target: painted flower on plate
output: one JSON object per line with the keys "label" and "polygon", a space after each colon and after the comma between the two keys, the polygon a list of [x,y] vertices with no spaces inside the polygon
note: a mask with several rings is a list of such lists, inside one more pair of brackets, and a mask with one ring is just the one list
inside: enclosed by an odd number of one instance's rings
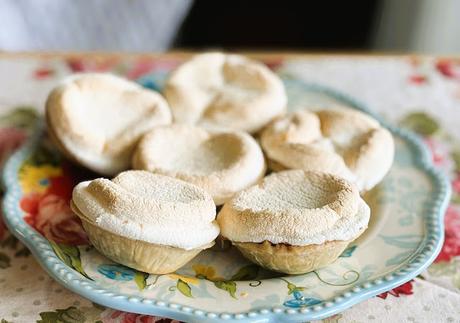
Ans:
{"label": "painted flower on plate", "polygon": [[322,301],[318,299],[314,298],[306,297],[303,296],[302,292],[295,290],[297,291],[292,292],[293,298],[288,300],[283,303],[284,306],[295,308],[306,307],[316,305],[322,303]]}
{"label": "painted flower on plate", "polygon": [[97,269],[99,273],[100,273],[107,277],[107,278],[119,281],[129,281],[133,280],[136,273],[136,271],[130,268],[121,265],[115,264],[101,264],[103,265],[99,265]]}
{"label": "painted flower on plate", "polygon": [[74,245],[79,245],[88,244],[88,240],[85,232],[82,227],[80,219],[70,210],[69,202],[73,186],[73,181],[70,172],[66,171],[61,168],[45,164],[40,166],[25,164],[21,170],[20,177],[20,184],[24,192],[24,195],[20,202],[20,207],[25,213],[24,220],[49,240],[59,243]]}
{"label": "painted flower on plate", "polygon": [[215,269],[211,266],[204,265],[198,264],[196,264],[192,266],[192,267],[195,272],[196,277],[209,280],[212,281],[220,281],[224,280],[223,278],[216,275],[216,273]]}
{"label": "painted flower on plate", "polygon": [[24,164],[19,173],[19,179],[20,185],[24,194],[35,193],[45,193],[50,185],[50,178],[60,176],[62,175],[62,168],[46,164],[44,165],[36,165]]}
{"label": "painted flower on plate", "polygon": [[172,273],[173,274],[168,274],[168,277],[174,280],[181,280],[186,283],[197,285],[198,285],[199,281],[198,279],[194,277],[188,276]]}
{"label": "painted flower on plate", "polygon": [[87,237],[82,227],[79,219],[70,209],[68,200],[56,195],[50,194],[41,195],[32,193],[24,197],[21,201],[21,208],[27,213],[24,219],[27,223],[33,227],[47,239],[59,243],[74,245],[81,245],[89,243]]}
{"label": "painted flower on plate", "polygon": [[106,277],[113,280],[120,281],[134,281],[140,291],[144,290],[147,286],[147,280],[150,275],[147,273],[136,270],[117,263],[110,264],[102,264],[98,266],[97,271]]}
{"label": "painted flower on plate", "polygon": [[288,291],[288,295],[291,295],[291,299],[284,302],[283,305],[287,307],[296,308],[306,307],[316,305],[322,303],[322,301],[318,299],[310,297],[305,297],[302,292],[306,289],[306,287],[298,286],[287,280],[283,278],[279,278],[287,284]]}

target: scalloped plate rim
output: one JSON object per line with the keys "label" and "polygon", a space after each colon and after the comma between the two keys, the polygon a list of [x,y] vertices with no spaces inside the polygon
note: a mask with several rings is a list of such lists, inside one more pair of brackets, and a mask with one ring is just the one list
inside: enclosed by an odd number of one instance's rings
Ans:
{"label": "scalloped plate rim", "polygon": [[[68,289],[96,303],[112,308],[135,313],[163,316],[190,322],[213,322],[218,320],[248,322],[255,320],[259,322],[300,321],[322,319],[338,313],[362,301],[398,286],[414,278],[430,265],[440,252],[444,239],[444,214],[452,191],[445,175],[433,166],[429,151],[416,134],[389,124],[357,100],[332,88],[318,84],[312,84],[292,79],[285,79],[284,82],[295,82],[313,91],[320,92],[347,104],[372,116],[393,133],[409,144],[413,152],[418,158],[413,163],[427,174],[434,189],[431,199],[432,209],[424,221],[425,227],[432,231],[430,236],[426,231],[421,246],[405,265],[394,270],[390,274],[353,286],[334,299],[341,298],[333,302],[326,301],[319,305],[308,308],[292,309],[285,309],[278,306],[236,313],[215,313],[188,306],[119,294],[102,288],[91,288],[96,283],[81,276],[65,265],[54,253],[48,241],[22,220],[22,211],[18,208],[17,198],[21,195],[17,177],[17,171],[23,160],[28,156],[39,141],[44,127],[43,121],[39,122],[35,134],[17,151],[6,161],[2,176],[2,182],[6,190],[2,205],[5,222],[10,232],[26,245],[40,264],[51,277]],[[104,291],[111,294],[104,296]]]}

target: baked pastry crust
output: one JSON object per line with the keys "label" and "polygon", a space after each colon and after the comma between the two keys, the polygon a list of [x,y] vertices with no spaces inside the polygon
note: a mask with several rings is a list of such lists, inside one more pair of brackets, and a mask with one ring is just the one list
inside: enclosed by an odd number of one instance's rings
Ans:
{"label": "baked pastry crust", "polygon": [[243,132],[230,131],[222,132],[215,132],[189,125],[179,124],[157,127],[142,137],[133,156],[133,168],[174,177],[194,184],[208,192],[213,198],[216,205],[222,204],[237,192],[258,182],[264,175],[266,170],[264,156],[257,142],[249,135]]}
{"label": "baked pastry crust", "polygon": [[222,236],[229,240],[250,260],[269,269],[291,274],[303,273],[314,270],[335,261],[348,244],[362,234],[367,227],[371,210],[360,196],[356,186],[337,176],[324,173],[299,170],[291,170],[270,174],[261,183],[239,193],[223,206],[217,217]]}
{"label": "baked pastry crust", "polygon": [[104,179],[97,179],[90,182],[83,182],[76,186],[73,193],[71,208],[81,220],[91,242],[102,254],[115,261],[130,267],[149,273],[161,274],[175,271],[203,250],[212,247],[220,229],[215,222],[215,206],[208,194],[194,185],[172,178],[143,171],[128,171],[122,173],[111,181]]}
{"label": "baked pastry crust", "polygon": [[361,191],[369,190],[379,183],[389,170],[393,161],[394,153],[394,142],[391,133],[380,125],[377,121],[361,112],[347,108],[338,108],[336,109],[315,111],[299,110],[287,116],[277,119],[264,129],[261,135],[261,145],[269,160],[269,165],[274,165],[273,170],[286,169],[301,169],[328,172],[342,177],[356,183]]}
{"label": "baked pastry crust", "polygon": [[[145,272],[155,274],[164,274],[176,271],[196,256],[202,251],[213,246],[214,242],[205,245],[200,248],[187,250],[175,247],[168,246],[150,243],[143,241],[130,239],[110,232],[99,227],[95,224],[82,218],[82,224],[88,235],[90,241],[93,246],[109,259],[135,269]],[[72,203],[72,209],[75,214],[79,212],[77,208]]]}
{"label": "baked pastry crust", "polygon": [[77,74],[66,79],[49,94],[46,104],[46,118],[50,135],[57,146],[68,158],[96,172],[106,175],[113,175],[129,167],[132,152],[140,136],[144,133],[159,125],[170,124],[172,117],[167,103],[161,95],[153,91],[145,89],[134,83],[109,74]]}
{"label": "baked pastry crust", "polygon": [[179,123],[198,124],[213,128],[230,128],[255,133],[274,118],[285,113],[287,99],[284,87],[280,79],[264,65],[241,56],[219,53],[208,53],[197,55],[177,68],[170,76],[165,85],[164,94],[172,110],[175,122]]}
{"label": "baked pastry crust", "polygon": [[312,271],[326,266],[334,262],[343,252],[352,240],[344,241],[335,240],[337,241],[330,241],[317,245],[313,244],[304,246],[294,246],[283,244],[272,244],[267,241],[260,243],[242,243],[236,242],[234,244],[246,258],[257,264],[270,270],[290,274],[300,274]]}

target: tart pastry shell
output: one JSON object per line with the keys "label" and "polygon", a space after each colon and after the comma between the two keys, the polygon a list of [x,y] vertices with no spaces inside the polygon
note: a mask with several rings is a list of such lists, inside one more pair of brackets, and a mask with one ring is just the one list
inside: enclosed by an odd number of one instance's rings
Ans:
{"label": "tart pastry shell", "polygon": [[314,244],[303,246],[297,246],[282,244],[272,244],[267,241],[261,243],[243,242],[232,242],[246,258],[264,268],[274,271],[290,274],[301,274],[313,271],[333,263],[353,240],[344,241],[336,240],[327,242],[318,245]]}
{"label": "tart pastry shell", "polygon": [[139,240],[130,239],[116,234],[101,228],[90,221],[79,212],[75,205],[71,201],[71,209],[80,217],[83,227],[86,232],[91,243],[98,251],[113,261],[138,270],[144,272],[152,274],[165,274],[173,272],[180,268],[196,256],[203,250],[214,246],[214,241],[199,248],[187,250],[181,248],[151,243]]}

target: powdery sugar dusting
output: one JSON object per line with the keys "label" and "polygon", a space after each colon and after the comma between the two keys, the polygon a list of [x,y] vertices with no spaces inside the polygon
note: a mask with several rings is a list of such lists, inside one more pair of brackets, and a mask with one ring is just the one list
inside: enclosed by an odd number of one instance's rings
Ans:
{"label": "powdery sugar dusting", "polygon": [[84,218],[95,223],[102,228],[128,238],[186,249],[198,248],[214,240],[219,233],[219,229],[215,221],[215,206],[211,198],[206,192],[191,184],[172,178],[143,171],[127,171],[119,175],[111,181],[104,179],[99,179],[81,183],[75,187],[72,200]]}
{"label": "powdery sugar dusting", "polygon": [[340,240],[348,240],[357,236],[368,224],[370,213],[370,209],[360,197],[357,188],[338,177],[321,173],[294,170],[275,173],[265,178],[260,185],[250,188],[238,194],[233,200],[226,204],[218,216],[218,221],[221,228],[222,235],[233,241],[244,242],[261,242],[266,240],[272,243],[285,243],[293,245],[321,244],[327,241]]}
{"label": "powdery sugar dusting", "polygon": [[262,146],[270,159],[289,169],[296,169],[317,170],[338,175],[356,183],[360,190],[369,190],[382,179],[389,169],[393,160],[394,143],[391,134],[375,120],[360,112],[346,108],[310,112],[306,110],[299,110],[279,119],[266,128],[262,134],[261,139]]}

